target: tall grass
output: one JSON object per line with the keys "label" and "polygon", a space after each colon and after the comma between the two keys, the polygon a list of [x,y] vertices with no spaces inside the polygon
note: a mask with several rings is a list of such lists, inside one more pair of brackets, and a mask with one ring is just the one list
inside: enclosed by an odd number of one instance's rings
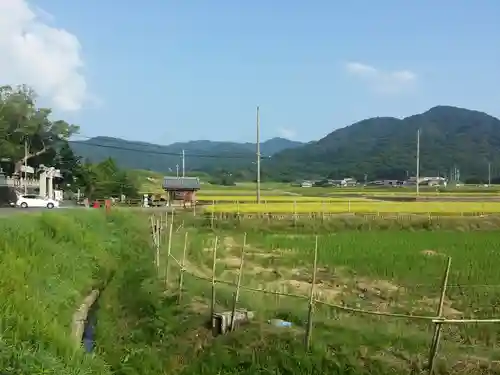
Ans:
{"label": "tall grass", "polygon": [[70,336],[72,315],[86,294],[92,289],[104,285],[111,276],[125,262],[130,261],[130,251],[134,248],[143,249],[146,244],[141,240],[140,225],[134,217],[117,213],[106,216],[100,211],[71,211],[17,216],[0,220],[0,370],[10,374],[109,374],[109,368],[100,358],[85,356],[81,350],[76,349]]}

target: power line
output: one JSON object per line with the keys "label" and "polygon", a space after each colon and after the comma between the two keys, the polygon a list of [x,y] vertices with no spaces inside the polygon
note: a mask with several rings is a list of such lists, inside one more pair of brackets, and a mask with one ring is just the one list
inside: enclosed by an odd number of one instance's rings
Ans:
{"label": "power line", "polygon": [[[140,149],[122,146],[110,145],[99,144],[91,142],[77,140],[73,140],[69,142],[75,142],[81,145],[120,150],[124,151],[128,151],[146,154],[169,156],[176,156],[178,157],[182,155],[182,153],[170,152],[155,150],[150,150]],[[252,151],[251,153],[250,149],[248,155],[240,155],[234,154],[230,155],[204,154],[201,150],[197,152],[187,154],[191,157],[204,158],[227,159],[244,159],[253,160]],[[271,157],[269,156],[262,156],[261,154],[260,159],[266,159]],[[80,136],[84,138],[91,139],[93,137],[88,137]]]}

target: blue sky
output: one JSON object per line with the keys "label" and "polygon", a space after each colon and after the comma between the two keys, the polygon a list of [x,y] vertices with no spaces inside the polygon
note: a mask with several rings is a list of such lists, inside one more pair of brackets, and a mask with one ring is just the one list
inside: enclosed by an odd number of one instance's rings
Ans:
{"label": "blue sky", "polygon": [[262,139],[286,135],[305,141],[321,138],[335,129],[372,116],[405,116],[421,112],[439,104],[454,105],[484,111],[500,117],[500,2],[496,0],[431,0],[330,1],[268,0],[240,1],[218,0],[148,0],[143,2],[90,0],[40,0],[35,3],[42,18],[53,27],[63,28],[77,37],[80,43],[87,97],[92,97],[77,111],[56,113],[80,125],[82,134],[89,136],[105,135],[165,144],[173,142],[200,139],[242,141],[253,141],[255,136],[255,106],[261,105]]}

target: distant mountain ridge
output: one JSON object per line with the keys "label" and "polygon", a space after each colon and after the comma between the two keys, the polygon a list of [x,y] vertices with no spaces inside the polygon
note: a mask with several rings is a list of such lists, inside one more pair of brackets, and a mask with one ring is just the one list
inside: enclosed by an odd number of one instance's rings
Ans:
{"label": "distant mountain ridge", "polygon": [[[175,169],[177,164],[181,163],[181,152],[185,149],[186,165],[188,170],[201,170],[210,172],[219,169],[233,169],[237,167],[247,168],[256,158],[256,143],[245,143],[198,140],[186,142],[178,142],[167,145],[160,145],[146,142],[132,141],[112,137],[98,136],[85,141],[71,141],[70,145],[75,153],[83,158],[93,162],[98,162],[107,158],[112,157],[122,168],[139,169],[147,169],[162,172],[167,172]],[[304,143],[277,137],[260,143],[260,151],[263,156],[271,156],[286,149],[300,146]]]}
{"label": "distant mountain ridge", "polygon": [[[283,181],[292,181],[297,179],[336,178],[353,177],[359,180],[388,179],[403,179],[416,174],[416,154],[417,130],[421,129],[420,166],[420,175],[458,177],[463,181],[487,182],[489,170],[493,179],[500,176],[500,120],[483,112],[449,106],[436,106],[424,112],[401,119],[390,117],[379,117],[366,119],[336,130],[319,140],[305,143],[279,138],[274,138],[261,143],[262,165],[262,178]],[[184,148],[186,154],[186,170],[223,174],[230,174],[239,179],[251,179],[255,177],[255,143],[218,142],[199,140],[162,146],[149,143],[129,141],[108,137],[96,137],[87,141],[71,142],[72,148],[77,155],[96,161],[112,156],[122,168],[147,169],[163,172],[175,172],[176,165],[181,163],[180,154]]]}
{"label": "distant mountain ridge", "polygon": [[452,170],[459,169],[461,178],[487,182],[489,164],[492,175],[500,176],[500,120],[483,112],[448,106],[436,106],[423,113],[400,119],[389,117],[370,118],[336,130],[319,140],[292,149],[284,150],[274,155],[267,165],[267,173],[275,179],[288,180],[299,178],[340,178],[350,176],[360,179],[403,179],[416,173],[416,154],[417,130],[421,129],[420,166],[420,174],[438,175],[451,177]]}

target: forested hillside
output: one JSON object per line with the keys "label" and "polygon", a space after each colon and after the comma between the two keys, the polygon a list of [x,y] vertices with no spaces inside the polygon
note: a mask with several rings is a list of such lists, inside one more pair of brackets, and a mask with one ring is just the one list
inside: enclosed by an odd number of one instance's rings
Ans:
{"label": "forested hillside", "polygon": [[351,176],[363,180],[366,173],[369,180],[380,178],[403,179],[408,175],[414,175],[416,171],[416,158],[417,130],[421,129],[420,145],[421,157],[420,168],[422,175],[450,175],[451,168],[458,167],[462,179],[486,181],[488,176],[488,163],[490,163],[493,176],[500,174],[500,120],[485,113],[466,109],[447,106],[437,106],[424,113],[402,119],[383,117],[367,119],[341,129],[336,130],[318,141],[278,153],[264,165],[266,176],[281,180],[293,180],[299,178],[329,177],[336,178]]}
{"label": "forested hillside", "polygon": [[[71,146],[76,154],[93,162],[98,162],[110,157],[114,159],[119,166],[124,168],[152,170],[162,172],[175,171],[177,164],[181,165],[181,152],[185,149],[186,167],[190,171],[195,170],[209,172],[224,170],[244,170],[250,167],[256,158],[256,143],[217,142],[205,140],[192,141],[183,143],[175,143],[168,145],[160,145],[142,142],[131,141],[110,137],[97,137],[84,141],[71,141]],[[261,143],[261,155],[269,156],[288,148],[302,146],[301,142],[292,141],[282,138],[274,138]]]}

